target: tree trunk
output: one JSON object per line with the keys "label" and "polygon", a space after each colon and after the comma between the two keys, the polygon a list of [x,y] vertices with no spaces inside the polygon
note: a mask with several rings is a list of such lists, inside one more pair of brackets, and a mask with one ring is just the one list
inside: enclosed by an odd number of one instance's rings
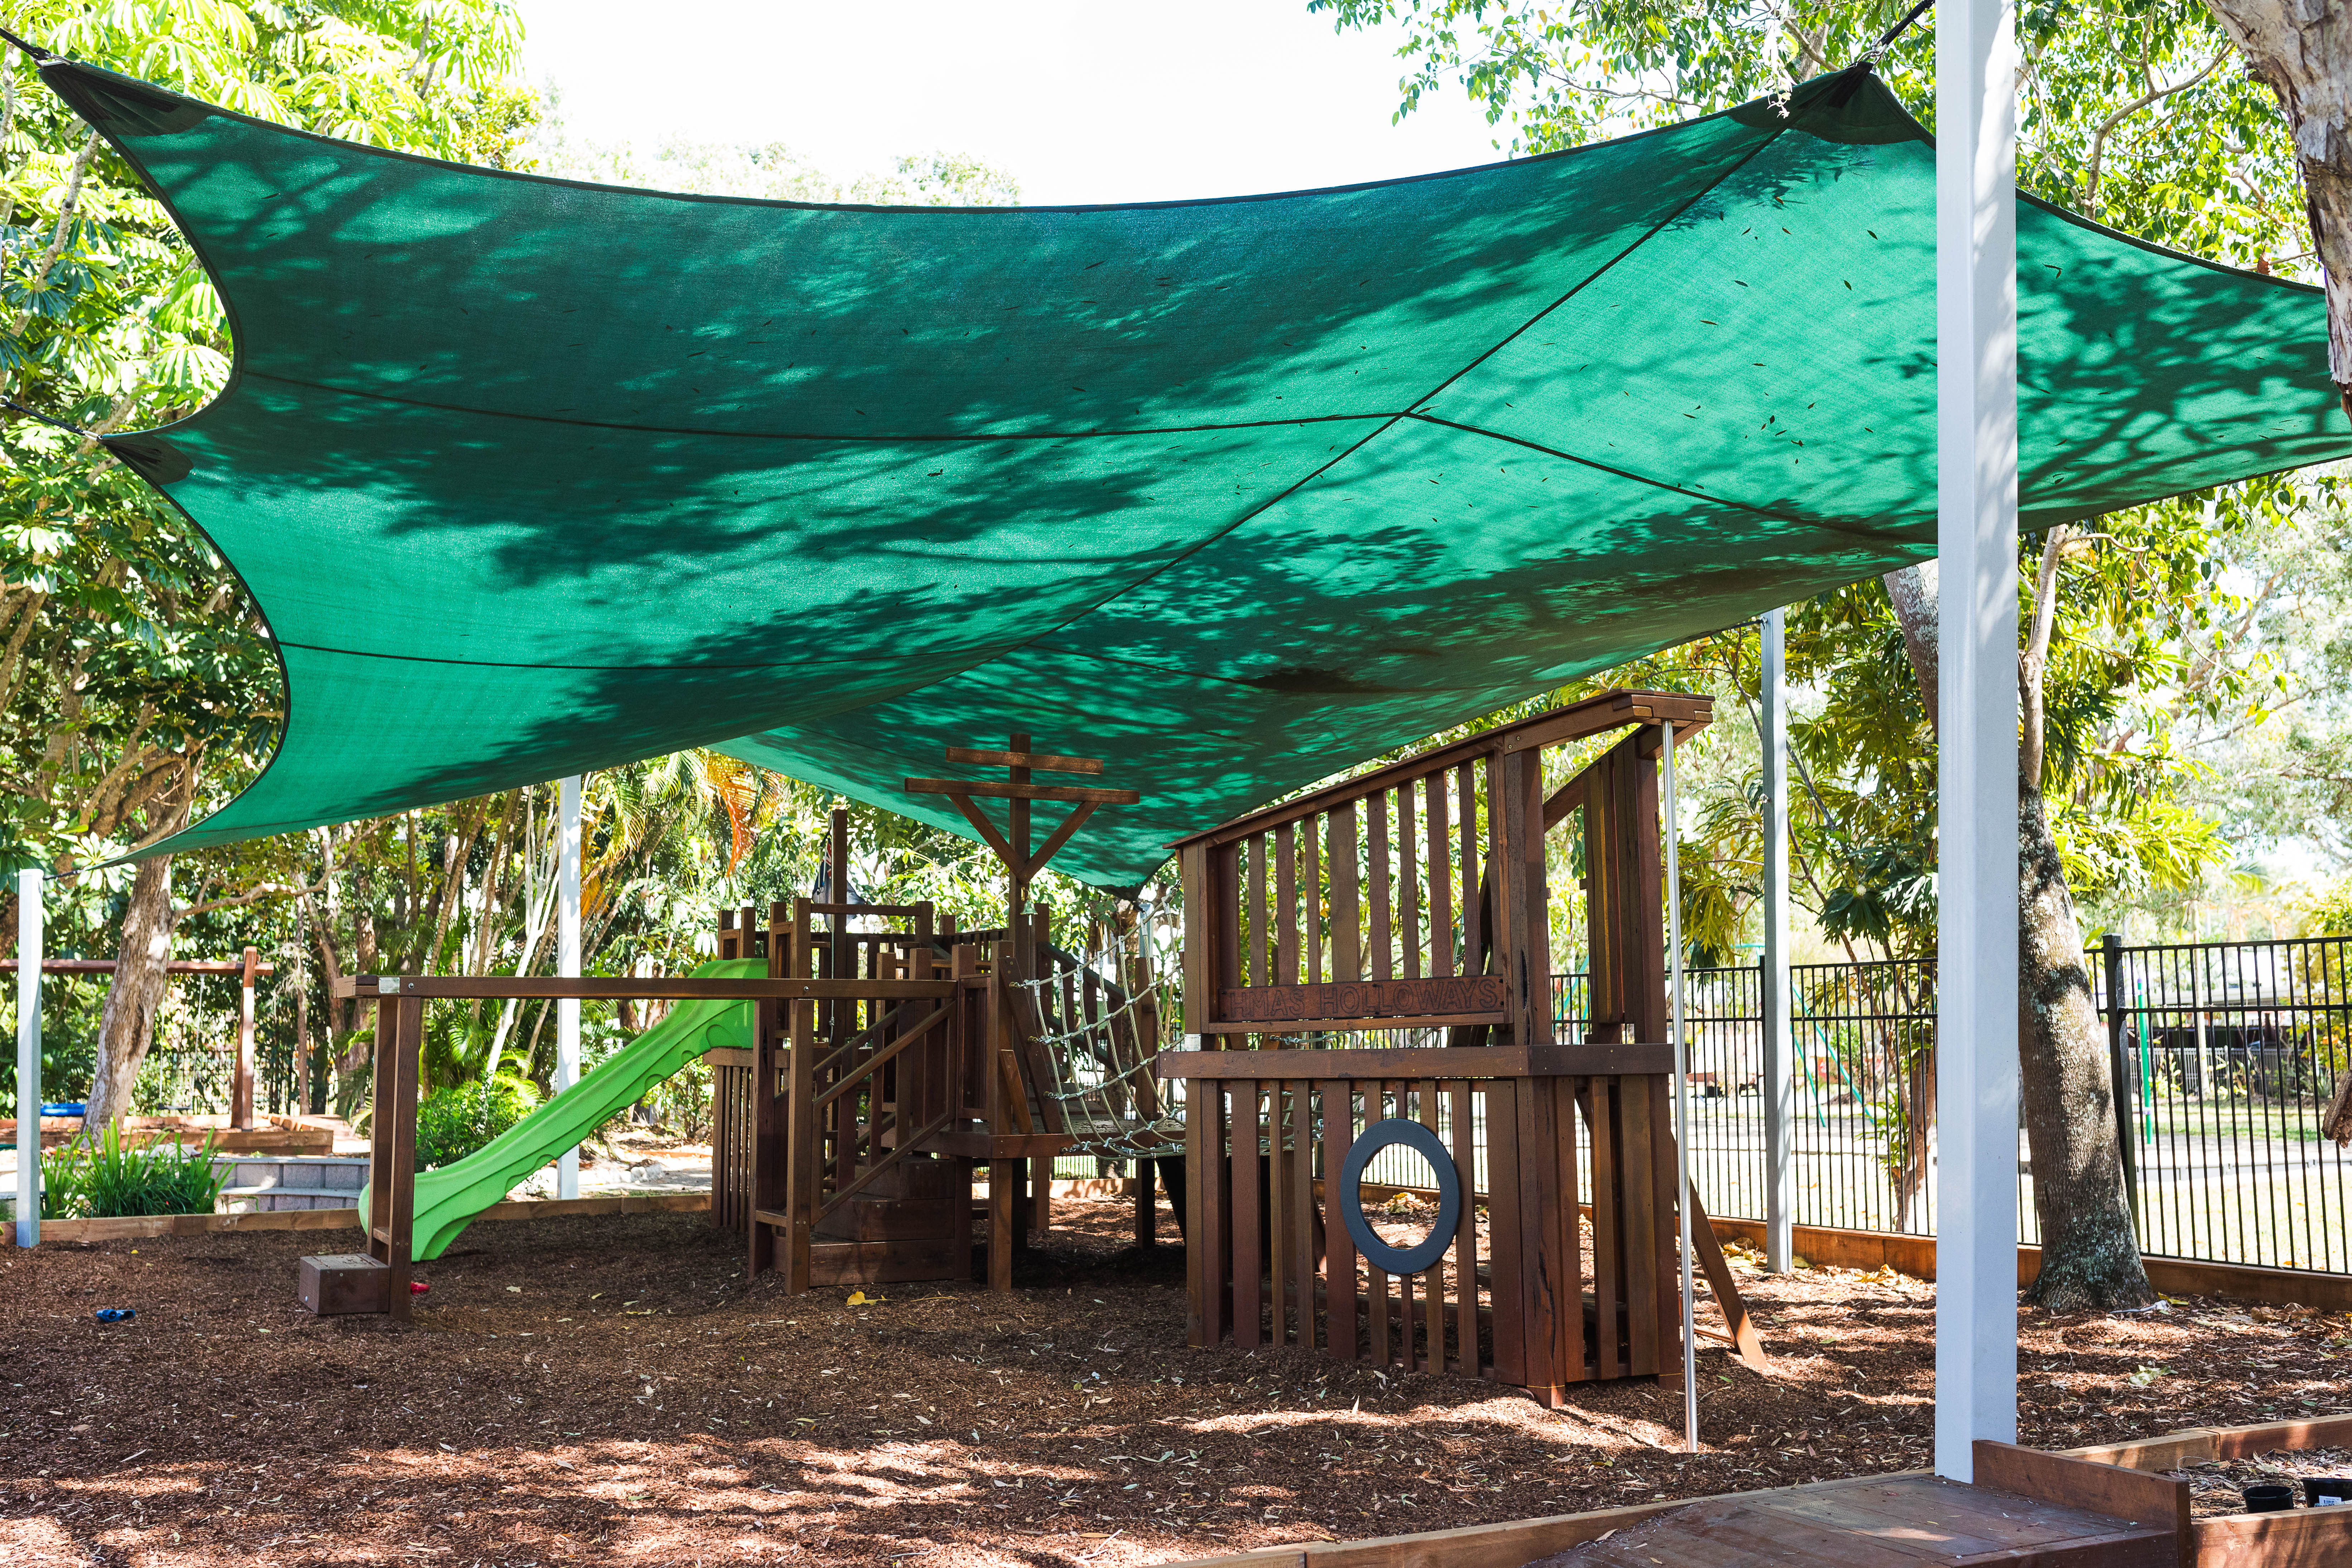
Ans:
{"label": "tree trunk", "polygon": [[2053,1311],[2109,1310],[2147,1305],[2154,1300],[2138,1248],[2124,1187],[2111,1073],[2080,931],[2040,790],[2021,786],[2020,805],[2021,1010],[2023,1112],[2042,1247],[2042,1270],[2024,1298]]}
{"label": "tree trunk", "polygon": [[1905,641],[1906,654],[1917,680],[1931,733],[1939,728],[1939,686],[1938,641],[1939,636],[1938,563],[1933,560],[1885,574],[1882,580],[1893,606]]}
{"label": "tree trunk", "polygon": [[142,1064],[152,1042],[154,1022],[164,994],[172,938],[177,918],[170,898],[170,856],[159,856],[140,863],[133,879],[111,983],[103,1005],[86,1124],[92,1129],[128,1115],[132,1108],[132,1091]]}
{"label": "tree trunk", "polygon": [[2330,374],[2348,415],[2352,415],[2352,27],[2346,25],[2340,6],[2317,0],[2209,0],[2221,25],[2246,55],[2252,75],[2273,89],[2294,138],[2315,252],[2324,268],[2328,316]]}
{"label": "tree trunk", "polygon": [[[2042,1272],[2026,1298],[2056,1311],[2144,1305],[2152,1300],[2123,1193],[2112,1093],[2098,1016],[2093,1004],[2080,931],[2039,789],[2042,753],[2039,663],[2050,616],[2042,612],[2035,620],[2041,641],[2021,682],[2030,689],[2023,709],[2032,731],[2021,749],[2020,892],[2021,1101],[2033,1171],[2042,1243]],[[1937,583],[1915,571],[1887,575],[1889,594],[1934,726],[1937,719]],[[2054,576],[2044,583],[2044,611]]]}

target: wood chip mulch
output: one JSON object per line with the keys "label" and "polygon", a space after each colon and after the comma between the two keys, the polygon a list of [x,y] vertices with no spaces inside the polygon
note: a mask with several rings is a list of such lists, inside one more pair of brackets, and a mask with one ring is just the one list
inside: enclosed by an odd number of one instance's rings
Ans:
{"label": "wood chip mulch", "polygon": [[[2210,1461],[2167,1473],[2190,1482],[2192,1511],[2199,1519],[2245,1512],[2244,1488],[2262,1483],[2284,1483],[2292,1486],[2300,1507],[2305,1499],[2305,1478],[2344,1479],[2352,1477],[2352,1449],[2341,1448],[2281,1450],[2241,1459]],[[2344,1492],[2352,1496],[2352,1480],[2347,1480]]]}
{"label": "wood chip mulch", "polygon": [[[1649,1384],[1590,1384],[1557,1413],[1480,1383],[1425,1374],[1396,1377],[1309,1352],[1186,1349],[1181,1247],[1130,1248],[1127,1204],[1064,1202],[1049,1243],[1024,1255],[1010,1298],[964,1285],[875,1287],[883,1300],[852,1307],[843,1289],[788,1299],[771,1276],[745,1283],[740,1242],[694,1215],[646,1215],[478,1225],[435,1264],[415,1322],[308,1317],[294,1302],[296,1258],[353,1246],[351,1232],[237,1232],[0,1252],[0,1559],[12,1564],[725,1563],[1120,1565],[1161,1563],[1288,1542],[1379,1535],[1920,1467],[1929,1453],[1933,1286],[1899,1276],[1823,1269],[1745,1282],[1779,1367],[1766,1380],[1709,1346],[1699,1356],[1706,1454],[1675,1454],[1680,1400]],[[2192,1299],[2139,1316],[2021,1314],[2022,1441],[2050,1448],[2344,1409],[2352,1321]],[[136,1308],[132,1321],[99,1324],[100,1307]]]}

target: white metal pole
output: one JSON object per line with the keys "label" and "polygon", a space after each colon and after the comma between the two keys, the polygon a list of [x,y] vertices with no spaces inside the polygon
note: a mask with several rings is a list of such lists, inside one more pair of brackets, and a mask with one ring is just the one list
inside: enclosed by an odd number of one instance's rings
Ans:
{"label": "white metal pole", "polygon": [[16,1122],[16,1243],[23,1248],[38,1244],[40,1223],[40,1111],[42,1097],[41,980],[44,953],[44,874],[37,867],[18,871],[19,914],[17,988],[18,1036]]}
{"label": "white metal pole", "polygon": [[1689,1144],[1691,1136],[1684,1018],[1685,974],[1679,910],[1678,824],[1676,802],[1674,726],[1669,721],[1661,724],[1663,835],[1664,849],[1664,894],[1670,978],[1668,1026],[1673,1056],[1673,1091],[1676,1162],[1675,1207],[1678,1215],[1682,1355],[1686,1452],[1700,1452],[1696,1369],[1692,1226],[1690,1208]]}
{"label": "white metal pole", "polygon": [[[578,978],[582,963],[582,847],[581,816],[583,775],[571,775],[561,780],[559,820],[559,889],[558,975]],[[580,1000],[568,997],[558,1001],[556,1088],[559,1093],[574,1086],[580,1071]],[[558,1196],[566,1200],[579,1197],[579,1149],[575,1146],[563,1152],[558,1161]]]}
{"label": "white metal pole", "polygon": [[1935,1470],[1950,1480],[1972,1480],[1974,1440],[2015,1441],[2018,1172],[2018,466],[2015,210],[2015,49],[2011,6],[2003,0],[1945,0],[1937,28],[1939,660],[1939,886],[1937,1019],[1937,1292]]}
{"label": "white metal pole", "polygon": [[1789,937],[1789,817],[1784,612],[1776,608],[1764,615],[1761,635],[1761,743],[1763,795],[1763,948],[1761,972],[1762,1080],[1759,1086],[1764,1115],[1766,1183],[1765,1202],[1767,1268],[1773,1272],[1788,1272],[1794,1256],[1790,1138],[1795,1114]]}

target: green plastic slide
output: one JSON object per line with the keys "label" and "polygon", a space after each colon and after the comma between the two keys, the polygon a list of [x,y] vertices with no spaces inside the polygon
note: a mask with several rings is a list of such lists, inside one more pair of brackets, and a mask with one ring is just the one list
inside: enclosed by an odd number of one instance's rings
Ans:
{"label": "green plastic slide", "polygon": [[[679,1002],[661,1022],[646,1031],[555,1099],[470,1156],[416,1175],[413,1258],[423,1261],[440,1257],[481,1211],[505,1199],[517,1184],[578,1143],[643,1095],[646,1089],[677,1072],[690,1058],[714,1047],[749,1048],[752,1043],[752,1004],[740,1000],[696,1000]],[[696,978],[761,978],[767,973],[763,959],[709,962],[693,971]],[[359,1201],[362,1215],[367,1211],[368,1194],[363,1191]]]}

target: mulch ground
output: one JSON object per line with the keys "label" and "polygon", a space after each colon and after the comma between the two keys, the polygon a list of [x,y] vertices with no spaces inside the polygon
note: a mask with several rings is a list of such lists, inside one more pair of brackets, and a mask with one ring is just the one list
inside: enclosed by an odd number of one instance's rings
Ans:
{"label": "mulch ground", "polygon": [[[1455,1377],[1386,1375],[1309,1352],[1186,1349],[1181,1249],[1131,1249],[1125,1203],[1064,1203],[1051,1244],[1025,1254],[1011,1298],[961,1285],[876,1288],[883,1301],[852,1307],[843,1289],[788,1299],[772,1278],[740,1279],[740,1244],[692,1215],[636,1215],[478,1225],[423,1274],[433,1285],[411,1327],[373,1319],[311,1320],[294,1302],[296,1258],[351,1246],[348,1233],[233,1233],[0,1252],[0,1560],[13,1563],[702,1563],[1145,1564],[1305,1539],[1363,1537],[1916,1467],[1928,1457],[1933,1287],[1901,1276],[1825,1270],[1747,1282],[1778,1370],[1762,1379],[1709,1346],[1699,1356],[1706,1454],[1673,1454],[1680,1401],[1643,1384],[1589,1385],[1561,1412]],[[2022,1441],[2054,1447],[2346,1408],[2352,1321],[2192,1299],[2137,1316],[2022,1314]],[[95,1308],[135,1307],[131,1322],[100,1325]]]}

